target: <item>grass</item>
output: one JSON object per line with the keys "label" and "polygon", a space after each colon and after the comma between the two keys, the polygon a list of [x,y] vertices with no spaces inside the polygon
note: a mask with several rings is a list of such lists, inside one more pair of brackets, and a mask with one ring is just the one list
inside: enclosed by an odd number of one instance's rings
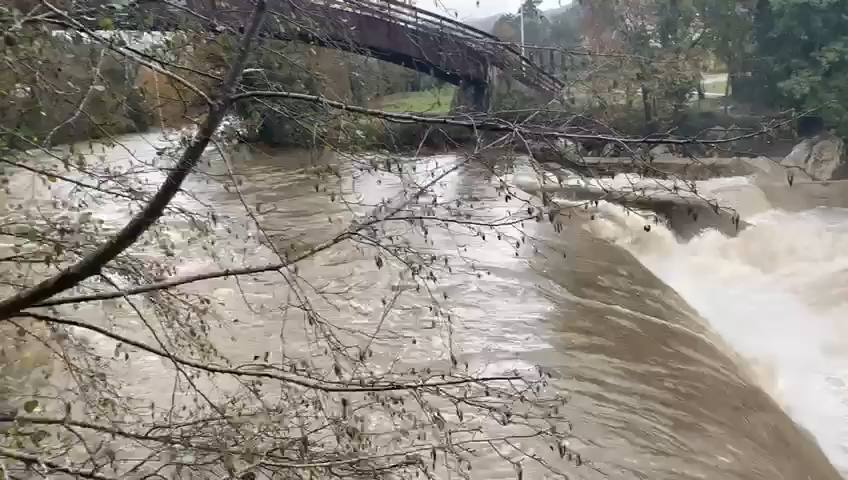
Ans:
{"label": "grass", "polygon": [[704,89],[706,93],[721,95],[723,96],[725,93],[727,83],[725,79],[724,81],[719,81],[705,84]]}
{"label": "grass", "polygon": [[713,73],[704,73],[704,89],[706,93],[716,95],[724,96],[726,90],[728,78],[726,73],[720,72]]}
{"label": "grass", "polygon": [[427,113],[430,114],[446,114],[449,112],[455,91],[455,87],[451,86],[444,87],[415,92],[406,92],[389,95],[375,99],[373,102],[377,108],[391,112]]}

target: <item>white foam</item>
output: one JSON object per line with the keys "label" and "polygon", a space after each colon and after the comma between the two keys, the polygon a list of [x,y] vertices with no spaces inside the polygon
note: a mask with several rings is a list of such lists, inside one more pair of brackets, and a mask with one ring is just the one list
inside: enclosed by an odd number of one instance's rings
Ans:
{"label": "white foam", "polygon": [[743,187],[751,185],[749,178],[740,176],[732,177],[719,177],[704,181],[694,182],[697,186],[694,193],[691,188],[693,183],[674,178],[670,179],[662,179],[647,177],[632,173],[621,173],[611,177],[603,177],[587,179],[588,185],[606,190],[621,191],[640,191],[644,190],[648,193],[653,192],[675,192],[684,196],[693,196],[697,193],[711,192],[732,187]]}
{"label": "white foam", "polygon": [[643,218],[626,214],[618,206],[601,203],[599,219],[588,227],[597,235],[622,245],[692,305],[737,352],[749,359],[762,384],[796,421],[811,431],[831,460],[844,474],[848,472],[848,209],[821,208],[799,213],[769,210],[745,219],[753,225],[735,237],[727,237],[715,231],[706,231],[687,242],[679,242],[671,232],[660,225],[645,233]]}

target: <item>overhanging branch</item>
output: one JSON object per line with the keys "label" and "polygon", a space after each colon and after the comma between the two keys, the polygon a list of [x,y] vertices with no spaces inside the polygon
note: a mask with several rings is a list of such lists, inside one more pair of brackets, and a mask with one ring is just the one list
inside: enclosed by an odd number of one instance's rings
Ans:
{"label": "overhanging branch", "polygon": [[251,16],[247,30],[241,40],[237,54],[220,90],[220,100],[211,103],[208,116],[190,144],[186,149],[175,167],[168,175],[157,192],[146,206],[125,225],[115,236],[75,264],[34,286],[5,299],[0,304],[0,320],[8,318],[20,311],[63,291],[73,287],[83,280],[100,272],[101,268],[133,244],[160,218],[171,201],[180,190],[182,183],[197,164],[231,104],[230,99],[241,77],[241,73],[251,52],[251,46],[261,25],[266,8],[265,0],[259,0]]}
{"label": "overhanging branch", "polygon": [[53,324],[69,326],[85,329],[172,361],[184,366],[215,374],[224,374],[239,377],[248,377],[270,379],[310,389],[328,392],[353,393],[402,391],[434,389],[462,386],[472,384],[481,384],[499,381],[521,381],[522,377],[515,375],[469,378],[457,378],[435,382],[420,381],[412,383],[392,382],[388,381],[353,385],[346,382],[333,382],[308,376],[264,370],[244,370],[208,364],[191,359],[183,358],[161,349],[121,335],[102,327],[68,319],[64,319],[31,312],[22,312],[13,316],[17,318],[31,318]]}
{"label": "overhanging branch", "polygon": [[454,117],[439,117],[419,115],[408,113],[396,113],[348,104],[321,96],[283,91],[250,91],[234,95],[231,99],[235,102],[256,98],[271,98],[288,99],[318,104],[338,110],[380,118],[395,123],[412,123],[454,126],[496,132],[512,132],[522,135],[565,139],[579,141],[599,141],[618,144],[673,145],[715,145],[726,144],[766,134],[794,120],[789,119],[771,126],[752,132],[728,138],[711,140],[694,137],[649,136],[641,137],[620,137],[611,135],[572,133],[567,131],[537,126],[521,126],[490,117],[480,121],[462,119]]}
{"label": "overhanging branch", "polygon": [[98,473],[94,470],[86,470],[62,465],[52,461],[42,459],[36,455],[0,446],[0,457],[4,457],[9,458],[30,464],[47,466],[51,470],[68,474],[77,477],[99,480],[116,480],[117,477],[108,476]]}
{"label": "overhanging branch", "polygon": [[415,198],[443,179],[463,166],[470,161],[471,156],[451,166],[432,178],[412,195],[399,197],[396,205],[392,206],[381,213],[379,211],[365,222],[353,225],[348,229],[335,237],[312,248],[283,263],[277,263],[261,266],[236,269],[228,269],[187,276],[118,291],[106,292],[62,298],[51,301],[42,301],[28,306],[35,307],[46,307],[90,301],[104,300],[168,289],[187,284],[210,279],[231,277],[276,271],[283,269],[337,244],[363,229],[394,217],[406,207],[411,199]]}

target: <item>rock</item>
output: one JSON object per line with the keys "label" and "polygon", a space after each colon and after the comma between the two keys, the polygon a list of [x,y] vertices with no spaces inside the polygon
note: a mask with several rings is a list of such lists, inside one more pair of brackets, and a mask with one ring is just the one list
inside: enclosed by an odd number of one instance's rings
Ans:
{"label": "rock", "polygon": [[785,166],[791,166],[798,167],[815,180],[835,180],[844,175],[847,169],[844,157],[844,141],[838,137],[825,133],[811,138],[805,139],[794,147],[781,163]]}
{"label": "rock", "polygon": [[757,182],[760,183],[764,182],[786,184],[786,169],[780,165],[776,161],[764,156],[760,156],[754,158],[744,157],[740,161],[747,165]]}
{"label": "rock", "polygon": [[602,148],[600,156],[603,157],[611,157],[620,155],[620,146],[613,142],[608,142]]}
{"label": "rock", "polygon": [[662,158],[667,158],[674,155],[671,148],[667,145],[658,145],[650,149],[649,153],[650,159],[656,160]]}

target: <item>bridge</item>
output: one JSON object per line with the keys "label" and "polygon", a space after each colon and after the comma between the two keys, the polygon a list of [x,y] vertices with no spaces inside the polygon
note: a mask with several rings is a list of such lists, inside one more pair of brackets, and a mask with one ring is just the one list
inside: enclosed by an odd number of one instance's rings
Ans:
{"label": "bridge", "polygon": [[[315,45],[365,55],[422,72],[459,87],[456,102],[469,110],[483,112],[488,110],[494,85],[500,75],[507,75],[533,90],[550,98],[559,96],[563,88],[562,81],[523,55],[514,45],[507,44],[494,36],[450,18],[432,13],[397,0],[268,0],[269,19],[265,22],[263,35],[277,39],[304,42]],[[207,28],[223,25],[237,28],[243,25],[253,7],[251,0],[185,0],[180,4],[174,1],[140,0],[136,5],[146,20],[146,28],[170,31],[179,29],[182,22],[201,22]]]}

